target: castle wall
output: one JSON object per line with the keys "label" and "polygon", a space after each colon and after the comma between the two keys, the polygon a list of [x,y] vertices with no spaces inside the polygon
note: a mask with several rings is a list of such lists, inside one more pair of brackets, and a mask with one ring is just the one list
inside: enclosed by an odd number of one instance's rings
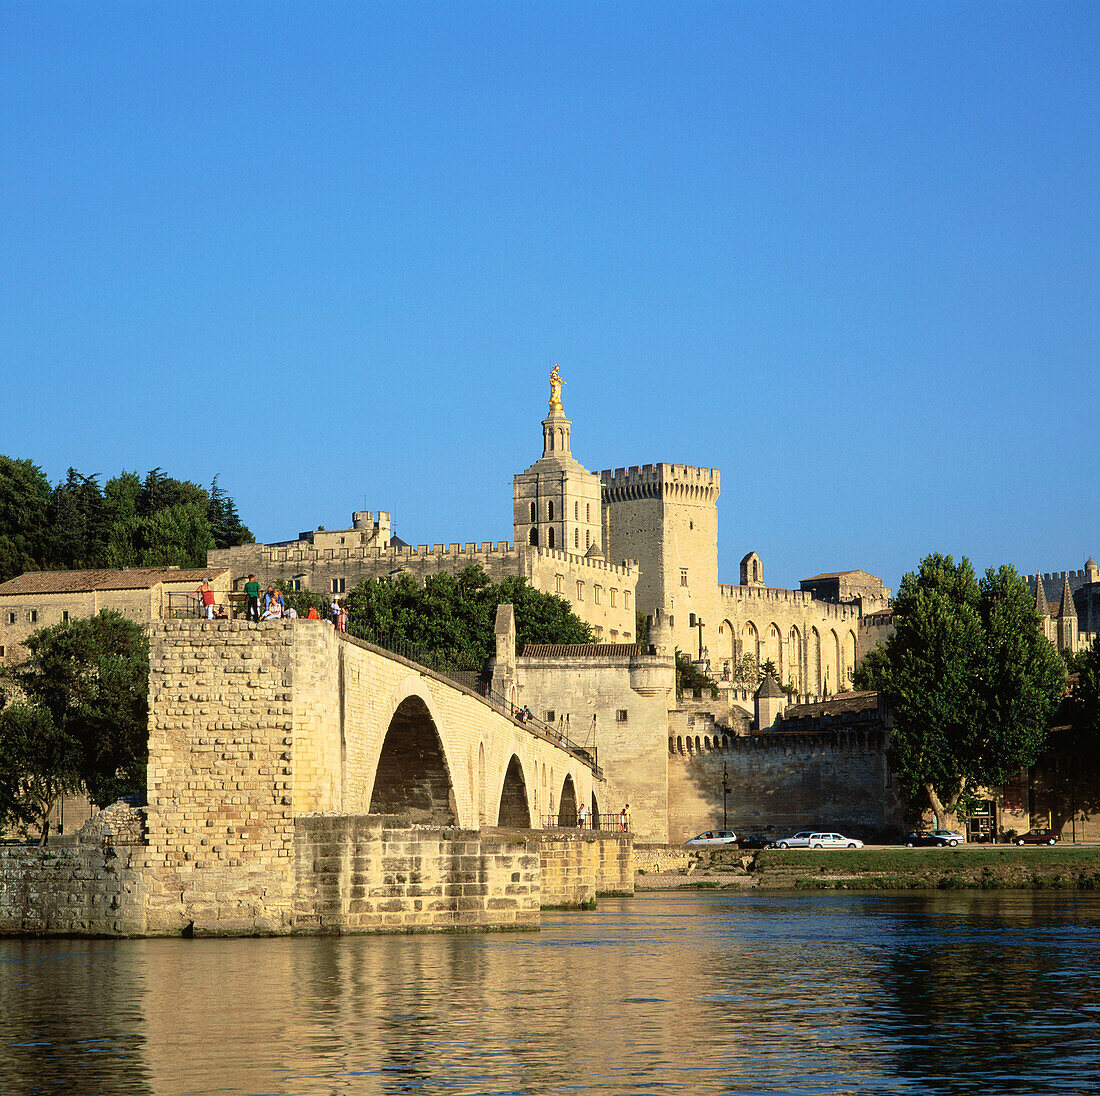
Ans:
{"label": "castle wall", "polygon": [[262,587],[277,581],[300,582],[302,588],[326,595],[351,589],[361,581],[382,578],[404,571],[421,582],[428,576],[441,573],[457,574],[470,565],[480,566],[495,584],[511,576],[525,576],[534,589],[564,597],[579,617],[592,625],[600,637],[627,642],[634,638],[637,567],[632,564],[610,564],[602,558],[589,558],[570,551],[491,542],[410,547],[317,547],[307,540],[288,545],[251,544],[208,552],[210,567],[228,567],[234,588],[241,591],[249,573],[255,574]]}
{"label": "castle wall", "polygon": [[633,830],[638,840],[658,842],[667,840],[667,780],[665,758],[667,738],[667,709],[675,684],[672,658],[656,656],[601,656],[522,657],[515,661],[520,703],[528,704],[537,717],[553,722],[563,720],[567,735],[582,745],[595,746],[597,762],[603,770],[607,784],[595,787],[600,815],[616,814],[624,804],[630,803]]}
{"label": "castle wall", "polygon": [[761,664],[770,658],[778,669],[781,684],[794,683],[798,694],[820,696],[851,688],[851,675],[858,659],[861,618],[859,606],[818,601],[806,591],[722,584],[718,589],[717,629],[709,628],[708,650],[713,676],[724,681],[743,655],[750,654]]}
{"label": "castle wall", "polygon": [[730,788],[725,796],[727,826],[739,833],[760,833],[770,838],[786,837],[800,829],[819,827],[866,840],[897,838],[905,829],[901,802],[889,783],[884,736],[876,731],[815,735],[762,735],[728,740],[724,748],[697,749],[678,738],[672,740],[668,754],[669,842],[678,844],[700,832],[723,826],[723,781]]}

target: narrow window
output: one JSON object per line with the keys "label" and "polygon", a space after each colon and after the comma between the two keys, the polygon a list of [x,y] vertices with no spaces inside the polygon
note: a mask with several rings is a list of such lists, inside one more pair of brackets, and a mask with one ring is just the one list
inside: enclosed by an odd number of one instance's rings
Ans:
{"label": "narrow window", "polygon": [[685,587],[688,586],[688,570],[685,568],[680,568],[680,585]]}
{"label": "narrow window", "polygon": [[548,548],[555,548],[555,526],[550,526],[548,530]]}
{"label": "narrow window", "polygon": [[7,617],[7,624],[15,624],[16,622],[17,616],[15,612],[8,612]]}
{"label": "narrow window", "polygon": [[583,581],[577,581],[577,600],[583,603],[584,597],[585,585]]}
{"label": "narrow window", "polygon": [[689,627],[695,628],[696,624],[696,615],[693,613],[689,613]]}
{"label": "narrow window", "polygon": [[538,546],[538,532],[537,527],[532,527],[529,536],[529,545]]}
{"label": "narrow window", "polygon": [[65,623],[69,622],[70,618],[70,613],[65,609],[62,613],[62,622]]}
{"label": "narrow window", "polygon": [[575,501],[574,512],[574,519],[579,522],[579,502]]}
{"label": "narrow window", "polygon": [[623,595],[624,601],[624,609],[630,609],[631,605],[631,595],[630,591],[624,591]]}
{"label": "narrow window", "polygon": [[602,589],[599,585],[595,585],[593,589],[593,603],[597,605],[601,603],[601,597]]}
{"label": "narrow window", "polygon": [[590,509],[590,504],[586,502],[586,522],[591,522]]}
{"label": "narrow window", "polygon": [[0,658],[4,658],[6,654],[6,649],[4,645],[0,645]]}
{"label": "narrow window", "polygon": [[38,619],[38,614],[37,610],[31,610],[29,615],[30,623],[37,623]]}
{"label": "narrow window", "polygon": [[603,632],[602,626],[594,626],[594,632],[597,639],[602,638]]}
{"label": "narrow window", "polygon": [[291,581],[291,590],[298,592],[302,590],[301,580],[295,579]]}
{"label": "narrow window", "polygon": [[586,549],[591,546],[591,539],[590,532],[586,530],[586,535],[585,539],[586,541]]}
{"label": "narrow window", "polygon": [[560,595],[563,591],[564,581],[564,576],[559,574],[555,576],[555,592]]}
{"label": "narrow window", "polygon": [[619,709],[616,713],[616,721],[619,723],[624,723],[628,721],[628,713],[626,709]]}
{"label": "narrow window", "polygon": [[545,721],[547,724],[551,724],[555,721],[556,715],[555,710],[547,710],[545,714]]}
{"label": "narrow window", "polygon": [[536,503],[532,501],[530,504],[530,521],[535,523],[537,514],[536,509]]}
{"label": "narrow window", "polygon": [[554,503],[552,499],[548,501],[548,520],[553,521],[554,519]]}
{"label": "narrow window", "polygon": [[574,547],[579,550],[579,529],[575,529],[574,540]]}
{"label": "narrow window", "polygon": [[611,588],[610,593],[610,604],[612,608],[616,607],[617,595],[617,591],[615,588]]}
{"label": "narrow window", "polygon": [[332,593],[343,593],[345,590],[345,578],[331,579]]}

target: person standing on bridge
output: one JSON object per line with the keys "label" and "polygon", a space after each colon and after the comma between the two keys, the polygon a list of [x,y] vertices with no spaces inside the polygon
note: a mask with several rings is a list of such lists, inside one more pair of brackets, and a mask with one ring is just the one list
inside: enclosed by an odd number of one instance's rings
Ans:
{"label": "person standing on bridge", "polygon": [[259,622],[260,618],[259,601],[259,584],[255,579],[254,574],[248,574],[248,580],[243,588],[246,595],[247,605],[246,617],[249,622]]}

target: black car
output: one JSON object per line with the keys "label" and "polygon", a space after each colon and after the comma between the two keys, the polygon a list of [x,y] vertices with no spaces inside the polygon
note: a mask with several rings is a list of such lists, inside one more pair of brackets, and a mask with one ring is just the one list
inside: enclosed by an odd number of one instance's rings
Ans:
{"label": "black car", "polygon": [[937,830],[932,832],[909,832],[902,841],[908,847],[934,846],[939,847],[954,847],[960,844],[964,839],[962,835],[954,831],[946,830]]}
{"label": "black car", "polygon": [[748,835],[738,839],[738,846],[742,849],[763,849],[768,847],[771,843],[768,839],[760,835]]}

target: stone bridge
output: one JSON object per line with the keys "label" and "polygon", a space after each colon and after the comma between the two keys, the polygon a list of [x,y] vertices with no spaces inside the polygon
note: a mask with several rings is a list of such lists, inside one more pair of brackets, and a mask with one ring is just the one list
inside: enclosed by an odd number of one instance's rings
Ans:
{"label": "stone bridge", "polygon": [[566,748],[541,731],[518,723],[482,697],[417,664],[335,630],[324,621],[297,620],[266,623],[167,621],[151,627],[149,815],[170,818],[187,798],[219,800],[241,830],[250,831],[270,812],[289,817],[318,813],[391,815],[416,824],[478,829],[487,826],[540,829],[547,822],[574,827],[581,801],[599,811],[599,782],[588,754]]}

